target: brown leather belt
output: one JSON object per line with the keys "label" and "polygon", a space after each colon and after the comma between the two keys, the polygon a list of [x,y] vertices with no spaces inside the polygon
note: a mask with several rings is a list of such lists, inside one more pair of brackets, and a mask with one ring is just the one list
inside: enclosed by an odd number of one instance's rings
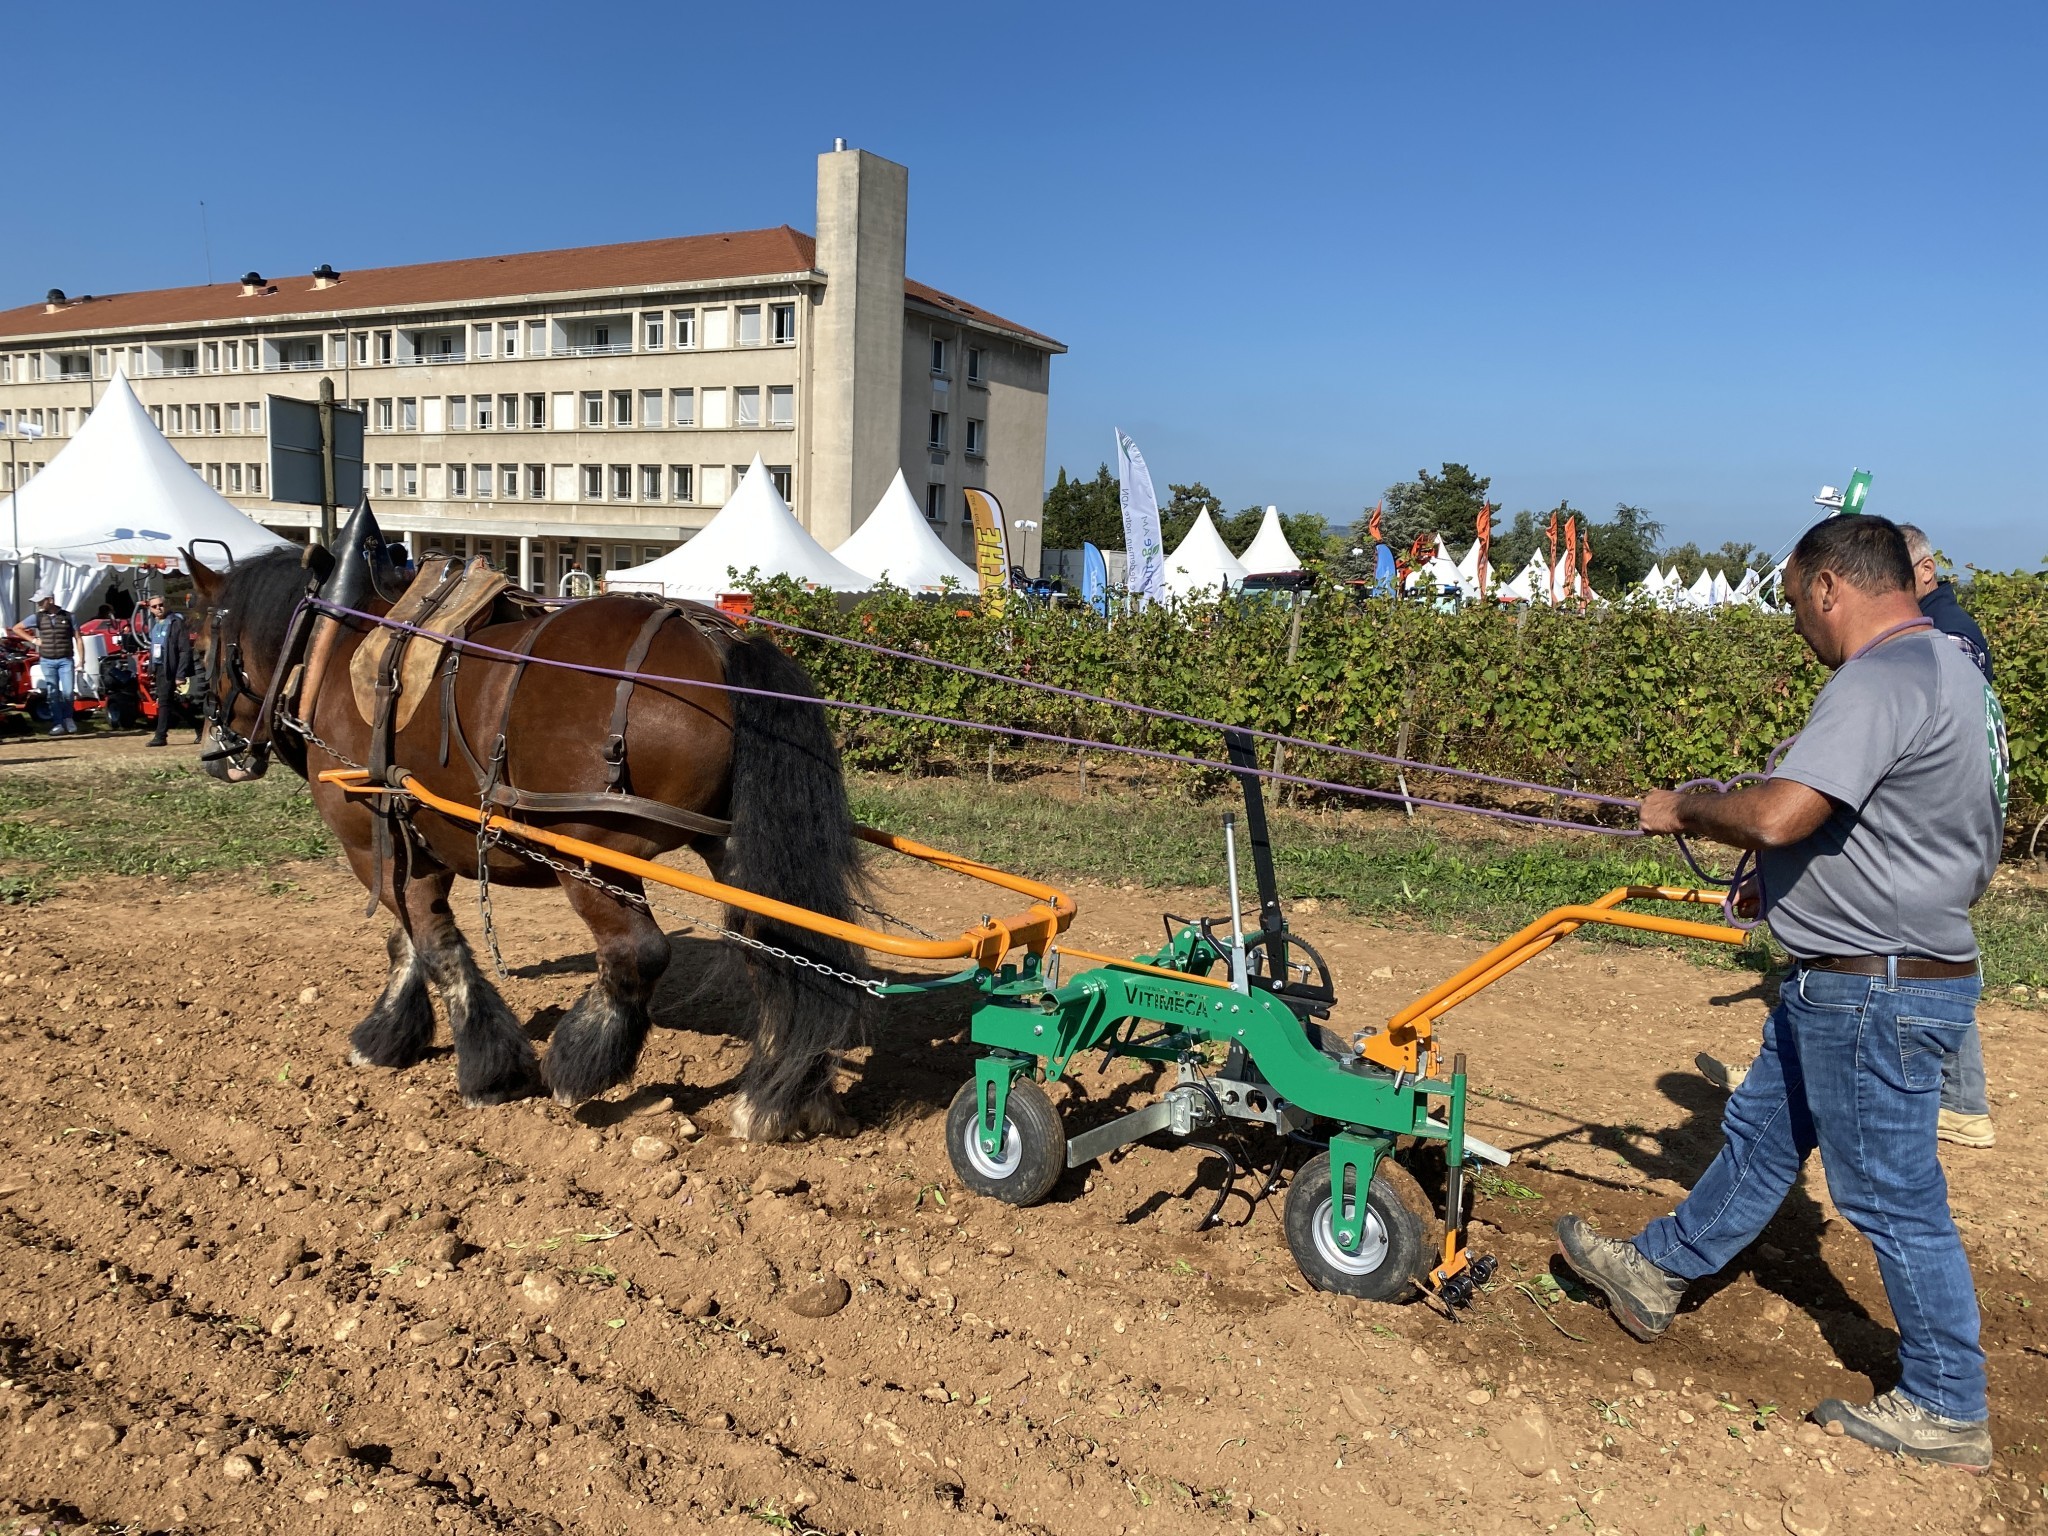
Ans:
{"label": "brown leather belt", "polygon": [[1896,963],[1896,976],[1906,979],[1956,979],[1975,975],[1979,969],[1978,962],[1954,962],[1912,957],[1898,957],[1895,962],[1884,956],[1859,955],[1822,957],[1799,960],[1800,965],[1813,970],[1869,976],[1884,976],[1890,964]]}

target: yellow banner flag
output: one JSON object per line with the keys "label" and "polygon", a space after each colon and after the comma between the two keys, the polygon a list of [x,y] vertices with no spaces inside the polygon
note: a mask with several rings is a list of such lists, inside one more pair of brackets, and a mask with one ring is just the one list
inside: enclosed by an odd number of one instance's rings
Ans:
{"label": "yellow banner flag", "polygon": [[1006,602],[1009,589],[1009,561],[1003,512],[999,502],[992,494],[977,488],[966,488],[965,494],[973,522],[977,571],[987,612],[1000,614]]}

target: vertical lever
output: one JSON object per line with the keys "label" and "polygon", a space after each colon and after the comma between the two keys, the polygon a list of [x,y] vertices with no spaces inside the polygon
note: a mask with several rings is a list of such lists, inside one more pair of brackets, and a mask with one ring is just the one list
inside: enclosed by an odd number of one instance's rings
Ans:
{"label": "vertical lever", "polygon": [[1225,812],[1223,821],[1227,866],[1232,939],[1230,962],[1232,987],[1240,993],[1248,992],[1247,958],[1243,929],[1236,857],[1235,813]]}
{"label": "vertical lever", "polygon": [[1261,786],[1254,738],[1244,731],[1234,729],[1223,732],[1229,764],[1239,779],[1245,802],[1246,829],[1251,848],[1260,906],[1259,925],[1264,938],[1265,973],[1277,985],[1285,984],[1289,961],[1285,919],[1279,896]]}

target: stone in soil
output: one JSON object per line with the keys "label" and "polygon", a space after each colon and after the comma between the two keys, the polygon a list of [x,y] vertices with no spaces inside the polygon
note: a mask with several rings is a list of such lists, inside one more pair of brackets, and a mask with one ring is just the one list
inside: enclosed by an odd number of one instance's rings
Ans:
{"label": "stone in soil", "polygon": [[851,1288],[847,1281],[835,1275],[826,1278],[797,1292],[786,1304],[789,1311],[800,1317],[820,1319],[834,1315],[849,1304],[851,1297]]}

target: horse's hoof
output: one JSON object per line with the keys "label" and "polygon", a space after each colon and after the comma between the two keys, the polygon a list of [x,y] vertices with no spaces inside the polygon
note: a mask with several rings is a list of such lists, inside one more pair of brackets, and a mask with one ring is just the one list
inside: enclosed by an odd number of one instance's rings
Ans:
{"label": "horse's hoof", "polygon": [[522,1101],[535,1096],[540,1090],[538,1084],[526,1083],[497,1088],[483,1089],[463,1092],[462,1101],[465,1106],[472,1109],[498,1106]]}
{"label": "horse's hoof", "polygon": [[786,1121],[781,1115],[765,1110],[742,1094],[735,1101],[729,1117],[730,1133],[734,1139],[746,1141],[778,1141],[784,1138],[787,1128]]}
{"label": "horse's hoof", "polygon": [[814,1136],[843,1138],[857,1135],[859,1128],[858,1121],[846,1110],[836,1094],[823,1093],[799,1108],[797,1119],[803,1131]]}
{"label": "horse's hoof", "polygon": [[359,1068],[371,1068],[379,1065],[358,1048],[352,1048],[349,1053],[348,1060],[350,1065]]}

